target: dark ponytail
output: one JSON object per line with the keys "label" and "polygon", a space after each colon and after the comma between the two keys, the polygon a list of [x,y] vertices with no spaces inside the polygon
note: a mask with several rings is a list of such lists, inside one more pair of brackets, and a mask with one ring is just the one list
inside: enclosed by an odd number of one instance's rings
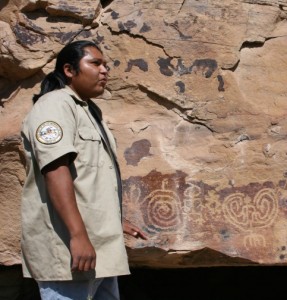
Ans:
{"label": "dark ponytail", "polygon": [[59,53],[57,57],[55,69],[54,71],[46,75],[44,79],[41,84],[41,88],[40,93],[33,96],[33,104],[43,95],[51,91],[60,89],[65,87],[67,83],[67,79],[64,73],[64,68],[63,68],[65,64],[70,64],[77,74],[79,73],[79,63],[85,54],[84,48],[89,47],[93,47],[97,48],[101,52],[102,52],[98,46],[94,42],[88,41],[77,41],[69,44],[64,47]]}
{"label": "dark ponytail", "polygon": [[35,102],[43,95],[51,91],[59,89],[64,88],[66,84],[66,78],[60,73],[56,70],[53,71],[48,74],[47,74],[41,84],[41,90],[39,94],[35,94],[32,99],[33,99],[33,103],[37,103]]}

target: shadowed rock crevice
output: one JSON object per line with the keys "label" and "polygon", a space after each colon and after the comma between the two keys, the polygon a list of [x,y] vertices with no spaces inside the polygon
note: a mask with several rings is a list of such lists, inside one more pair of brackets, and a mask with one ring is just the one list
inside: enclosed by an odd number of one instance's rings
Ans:
{"label": "shadowed rock crevice", "polygon": [[[132,260],[131,267],[136,267],[141,266],[157,268],[173,268],[177,266],[192,267],[207,267],[234,266],[246,266],[257,265],[259,264],[250,260],[238,257],[234,257],[226,255],[218,251],[208,248],[208,247],[201,249],[193,251],[181,251],[181,253],[171,250],[165,251],[159,248],[153,247],[146,247],[141,249],[142,248],[135,249],[127,248],[130,259]],[[141,261],[144,254],[149,256],[149,263]]]}
{"label": "shadowed rock crevice", "polygon": [[241,46],[239,51],[241,51],[243,49],[248,48],[250,49],[255,48],[259,48],[264,46],[265,42],[266,41],[262,42],[258,41],[249,42],[251,41],[246,41],[244,42],[243,42]]}
{"label": "shadowed rock crevice", "polygon": [[181,113],[184,113],[187,109],[182,108],[182,107],[175,103],[160,95],[155,92],[151,91],[146,87],[140,84],[139,85],[139,90],[147,95],[148,98],[155,102],[159,105],[164,107],[168,110],[173,110],[175,109]]}
{"label": "shadowed rock crevice", "polygon": [[223,67],[220,69],[224,70],[226,70],[230,71],[235,72],[239,65],[240,61],[239,59],[236,63],[237,64],[233,64],[235,65],[229,68],[225,68]]}
{"label": "shadowed rock crevice", "polygon": [[206,124],[206,120],[205,119],[197,118],[199,117],[189,115],[189,113],[194,109],[188,108],[183,108],[179,105],[173,102],[162,96],[161,96],[154,92],[149,90],[149,89],[144,86],[140,84],[139,85],[139,90],[140,90],[147,95],[147,97],[159,105],[166,108],[167,110],[171,110],[172,111],[181,117],[185,120],[193,124],[200,125],[205,127],[212,132],[216,132],[210,126]]}
{"label": "shadowed rock crevice", "polygon": [[213,133],[217,133],[216,130],[209,125],[206,124],[206,120],[205,119],[201,119],[197,117],[195,117],[187,116],[187,120],[185,117],[184,119],[189,121],[189,122],[193,124],[200,125],[206,128]]}
{"label": "shadowed rock crevice", "polygon": [[[248,49],[259,48],[263,47],[266,41],[274,38],[266,38],[265,41],[244,41],[241,46],[239,50],[240,53],[241,51],[242,50],[248,48]],[[223,68],[222,66],[222,70],[228,70],[234,72],[235,72],[239,65],[240,61],[240,58],[233,67],[227,68]]]}
{"label": "shadowed rock crevice", "polygon": [[287,2],[286,5],[279,4],[279,6],[280,10],[284,12],[286,15],[286,12]]}
{"label": "shadowed rock crevice", "polygon": [[1,88],[0,97],[0,106],[4,108],[5,102],[9,101],[12,97],[18,96],[17,95],[21,87],[19,82],[11,82],[9,81],[4,79],[0,79],[0,83],[4,82],[3,83],[3,87]]}
{"label": "shadowed rock crevice", "polygon": [[2,0],[0,3],[0,11],[8,4],[9,0]]}
{"label": "shadowed rock crevice", "polygon": [[[265,42],[256,41],[252,42],[247,41],[243,42],[239,50],[239,53],[242,49],[249,48],[259,48],[263,46],[264,46]],[[240,61],[240,59],[234,64],[235,65],[229,68],[225,68],[223,67],[220,69],[224,70],[227,70],[233,72],[235,72],[239,65]]]}
{"label": "shadowed rock crevice", "polygon": [[156,47],[162,49],[166,56],[167,56],[172,59],[173,58],[179,58],[179,56],[170,56],[166,51],[164,47],[164,46],[161,45],[153,42],[149,40],[144,36],[139,34],[135,34],[131,33],[129,29],[123,27],[120,31],[116,31],[111,28],[107,23],[104,22],[101,24],[106,25],[107,25],[112,35],[119,36],[125,34],[134,39],[140,39],[144,41],[149,45],[155,46]]}
{"label": "shadowed rock crevice", "polygon": [[[17,98],[18,94],[21,90],[32,89],[35,85],[39,83],[44,79],[45,75],[45,73],[41,70],[32,76],[22,81],[16,81],[7,80],[3,78],[0,78],[0,106],[5,107],[5,103],[11,101],[15,98]],[[32,102],[32,94],[31,96],[31,104]]]}
{"label": "shadowed rock crevice", "polygon": [[110,5],[113,1],[114,0],[101,0],[100,2],[103,9]]}
{"label": "shadowed rock crevice", "polygon": [[181,11],[186,1],[187,0],[183,0],[177,13],[178,14],[180,14]]}
{"label": "shadowed rock crevice", "polygon": [[40,10],[45,10],[50,16],[59,17],[64,17],[73,18],[74,20],[79,21],[85,26],[91,24],[98,15],[101,9],[101,3],[94,1],[94,6],[92,5],[83,6],[75,1],[68,1],[70,2],[61,1],[53,3],[50,3],[46,1],[38,1],[35,3],[29,3],[21,9],[22,12],[34,12]]}
{"label": "shadowed rock crevice", "polygon": [[278,7],[278,4],[274,1],[275,2],[268,0],[244,0],[241,2],[255,5],[268,6]]}

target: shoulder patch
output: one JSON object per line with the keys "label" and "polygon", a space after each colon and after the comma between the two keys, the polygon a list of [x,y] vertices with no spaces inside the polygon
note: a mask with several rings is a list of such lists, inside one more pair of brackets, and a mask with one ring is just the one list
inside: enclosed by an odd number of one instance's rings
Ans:
{"label": "shoulder patch", "polygon": [[55,122],[51,121],[47,121],[43,123],[37,128],[36,135],[36,137],[38,141],[44,144],[53,144],[58,142],[62,139],[63,133],[62,128]]}

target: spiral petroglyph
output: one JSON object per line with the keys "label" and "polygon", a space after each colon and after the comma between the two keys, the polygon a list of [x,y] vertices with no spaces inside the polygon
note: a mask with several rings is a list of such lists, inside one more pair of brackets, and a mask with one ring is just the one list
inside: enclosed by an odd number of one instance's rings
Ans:
{"label": "spiral petroglyph", "polygon": [[246,195],[242,193],[235,193],[225,198],[223,205],[223,211],[226,219],[231,223],[239,228],[244,231],[248,231],[254,228],[263,228],[271,225],[275,219],[277,215],[278,211],[278,206],[276,194],[274,189],[266,188],[260,190],[253,199]]}
{"label": "spiral petroglyph", "polygon": [[181,209],[180,200],[176,193],[170,190],[166,190],[164,189],[155,190],[148,195],[143,201],[141,205],[142,211],[145,211],[144,218],[145,223],[149,230],[156,231],[168,231],[177,229],[181,225],[182,221],[181,214]]}

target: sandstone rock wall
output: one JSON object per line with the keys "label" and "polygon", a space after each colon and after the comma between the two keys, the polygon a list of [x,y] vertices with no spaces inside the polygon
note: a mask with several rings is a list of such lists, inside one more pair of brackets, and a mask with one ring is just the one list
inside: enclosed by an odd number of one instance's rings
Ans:
{"label": "sandstone rock wall", "polygon": [[31,95],[38,91],[40,82],[44,75],[53,68],[55,56],[67,41],[86,39],[98,41],[111,67],[108,90],[98,102],[117,140],[119,150],[118,154],[123,176],[125,215],[144,229],[149,236],[148,242],[127,240],[131,264],[167,267],[179,267],[209,265],[284,264],[287,260],[287,164],[286,160],[287,110],[287,0],[265,0],[207,1],[185,0],[170,2],[161,0],[67,1],[16,0],[0,2],[0,96],[1,198],[1,229],[0,262],[5,264],[14,263],[19,259],[19,216],[20,192],[24,177],[23,159],[20,148],[19,135],[21,121],[31,106]]}

